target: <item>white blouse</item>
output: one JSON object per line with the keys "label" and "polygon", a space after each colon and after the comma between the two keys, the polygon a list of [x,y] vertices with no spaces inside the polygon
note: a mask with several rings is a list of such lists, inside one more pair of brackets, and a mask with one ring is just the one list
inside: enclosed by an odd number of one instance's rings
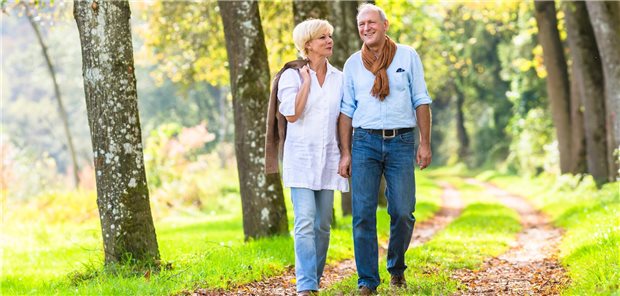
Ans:
{"label": "white blouse", "polygon": [[[343,92],[343,73],[328,63],[326,76],[322,88],[318,82],[316,72],[310,69],[311,84],[306,104],[302,114],[296,122],[287,124],[286,137],[283,154],[283,182],[285,187],[297,187],[318,190],[326,189],[346,192],[349,190],[347,180],[338,174],[338,169],[340,154],[337,136],[337,124]],[[278,111],[285,116],[291,116],[295,114],[295,100],[302,83],[298,70],[294,69],[287,69],[280,77],[277,96],[280,103]]]}

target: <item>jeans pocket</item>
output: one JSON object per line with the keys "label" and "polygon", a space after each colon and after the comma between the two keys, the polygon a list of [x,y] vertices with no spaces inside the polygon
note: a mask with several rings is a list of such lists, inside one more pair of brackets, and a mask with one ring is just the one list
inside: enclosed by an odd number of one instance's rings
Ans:
{"label": "jeans pocket", "polygon": [[365,131],[361,129],[356,129],[353,134],[353,140],[360,141],[358,140],[363,140],[368,136],[368,132]]}
{"label": "jeans pocket", "polygon": [[415,143],[415,141],[414,132],[409,132],[401,134],[400,133],[399,137],[403,143],[414,145]]}

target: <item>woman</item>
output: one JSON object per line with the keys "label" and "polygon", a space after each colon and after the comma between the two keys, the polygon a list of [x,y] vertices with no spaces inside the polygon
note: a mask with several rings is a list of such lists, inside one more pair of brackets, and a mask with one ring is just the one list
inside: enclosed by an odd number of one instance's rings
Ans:
{"label": "woman", "polygon": [[340,111],[343,77],[343,73],[330,65],[327,59],[332,55],[333,43],[331,36],[334,28],[325,20],[312,19],[304,21],[294,28],[293,37],[295,45],[307,64],[299,69],[287,69],[282,73],[278,82],[277,98],[279,102],[278,110],[288,120],[283,151],[283,182],[285,187],[290,187],[294,211],[294,231],[297,289],[299,295],[311,295],[317,292],[325,263],[329,242],[334,190],[348,191],[348,181],[337,174],[340,155],[337,134],[337,121]]}

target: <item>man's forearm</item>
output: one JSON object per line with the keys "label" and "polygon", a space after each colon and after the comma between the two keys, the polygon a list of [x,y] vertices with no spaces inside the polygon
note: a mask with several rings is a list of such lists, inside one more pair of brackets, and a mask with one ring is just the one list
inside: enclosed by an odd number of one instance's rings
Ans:
{"label": "man's forearm", "polygon": [[341,113],[339,116],[338,125],[338,131],[340,139],[340,149],[342,154],[351,154],[351,148],[352,126],[352,119],[346,115]]}
{"label": "man's forearm", "polygon": [[419,131],[420,137],[420,145],[427,144],[425,145],[430,145],[431,137],[431,133],[430,133],[432,121],[431,118],[430,105],[424,104],[426,105],[421,105],[416,108],[416,113],[417,123]]}

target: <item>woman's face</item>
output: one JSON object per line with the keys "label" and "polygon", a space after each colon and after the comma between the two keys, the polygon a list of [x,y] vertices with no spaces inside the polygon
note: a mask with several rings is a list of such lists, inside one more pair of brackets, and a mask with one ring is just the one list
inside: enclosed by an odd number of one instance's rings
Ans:
{"label": "woman's face", "polygon": [[328,30],[327,30],[321,34],[316,38],[309,41],[306,45],[308,56],[316,56],[324,58],[332,56],[333,42],[332,37]]}

